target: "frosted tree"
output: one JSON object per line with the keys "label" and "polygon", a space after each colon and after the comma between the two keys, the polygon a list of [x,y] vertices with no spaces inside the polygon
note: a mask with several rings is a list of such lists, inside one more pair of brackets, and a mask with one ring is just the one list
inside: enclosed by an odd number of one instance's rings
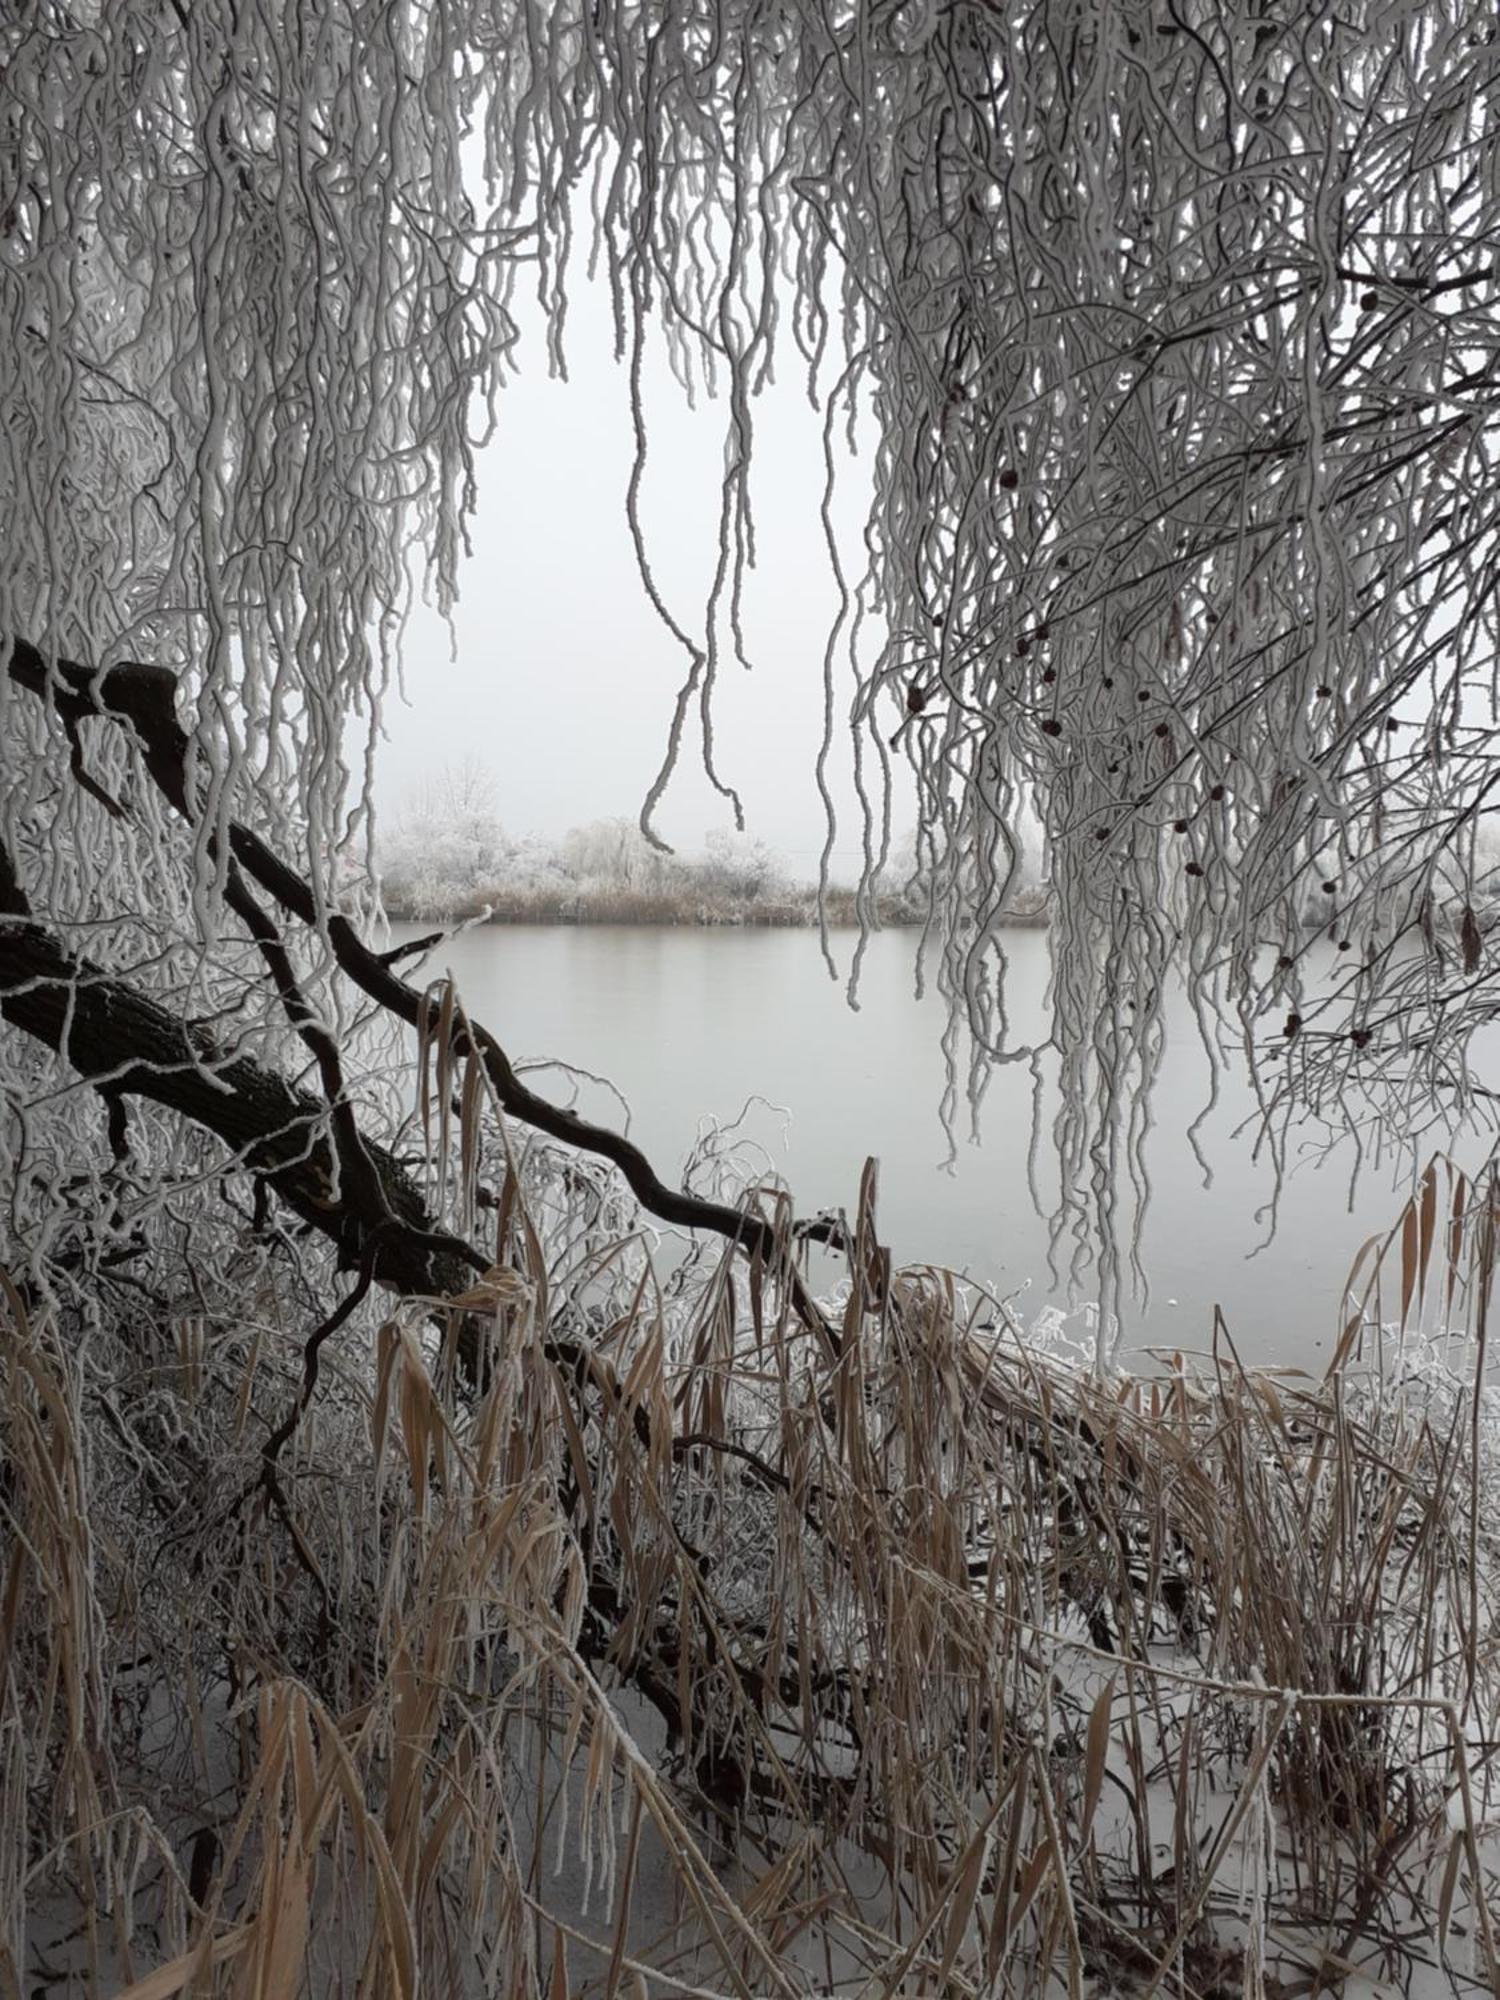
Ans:
{"label": "frosted tree", "polygon": [[[181,905],[167,925],[190,982],[218,963],[228,817],[293,830],[320,921],[366,810],[341,761],[344,721],[357,704],[373,717],[413,580],[414,562],[443,601],[454,589],[472,487],[471,435],[499,387],[513,344],[510,289],[524,274],[561,348],[577,237],[603,262],[639,436],[629,502],[645,585],[683,651],[686,677],[646,822],[695,715],[708,770],[724,788],[711,729],[720,658],[739,647],[738,603],[753,554],[754,391],[774,367],[802,367],[827,412],[831,477],[841,423],[873,417],[880,447],[866,571],[830,644],[830,729],[838,651],[868,608],[889,637],[874,658],[851,651],[866,837],[873,871],[887,846],[890,737],[916,775],[940,981],[971,1033],[976,1106],[996,1062],[1036,1057],[1007,1028],[1002,924],[1038,822],[1055,906],[1052,1044],[1060,1063],[1063,1231],[1099,1256],[1106,1305],[1119,1284],[1162,1036],[1162,995],[1181,978],[1212,1046],[1257,1043],[1272,1144],[1306,1110],[1367,1139],[1473,1107],[1465,1051],[1489,1010],[1474,844],[1494,773],[1490,451],[1494,405],[1494,25],[1482,5],[1360,6],[1352,17],[1271,7],[384,7],[353,14],[33,7],[5,31],[3,264],[7,555],[0,628],[93,674],[125,658],[172,668],[187,729],[192,860],[163,873],[156,822],[99,819],[129,757],[12,689],[5,813],[29,896],[63,925],[125,922],[149,872]],[[659,596],[634,497],[649,441],[640,402],[644,352],[659,334],[683,379],[722,389],[727,420],[719,563],[709,601],[670,606]],[[1303,966],[1312,918],[1347,967],[1332,995],[1304,996]]]}
{"label": "frosted tree", "polygon": [[516,847],[504,830],[499,814],[498,788],[492,772],[471,757],[421,788],[385,830],[378,855],[384,896],[390,910],[417,909],[427,915],[447,917],[465,897],[473,901],[516,866]]}
{"label": "frosted tree", "polygon": [[[1482,1710],[1478,1515],[1450,1534],[1452,1411],[1390,1442],[1318,1404],[1296,1435],[1332,1439],[1305,1491],[1270,1449],[1260,1518],[1223,1524],[1259,1405],[1157,1426],[1086,1382],[1044,1395],[964,1335],[942,1282],[891,1277],[865,1186],[851,1226],[800,1232],[779,1196],[742,1211],[670,1189],[630,1143],[541,1098],[453,998],[415,988],[367,938],[368,771],[344,766],[351,716],[375,730],[413,591],[453,600],[482,438],[515,355],[514,289],[539,297],[556,366],[581,259],[607,283],[637,444],[627,506],[643,584],[684,662],[650,814],[690,740],[731,799],[733,769],[712,728],[718,673],[742,652],[757,391],[794,369],[824,414],[831,483],[851,429],[874,425],[875,493],[857,566],[829,539],[844,606],[827,651],[829,737],[847,674],[870,885],[887,859],[893,757],[914,771],[931,938],[977,1106],[996,1063],[1045,1060],[1008,1032],[1003,923],[1041,848],[1051,898],[1061,1240],[1093,1258],[1106,1320],[1125,1281],[1170,982],[1185,980],[1207,1043],[1277,1053],[1258,1068],[1272,1144],[1304,1113],[1366,1141],[1476,1108],[1468,1046],[1493,1011],[1485,817],[1496,786],[1497,34],[1489,0],[1309,7],[1301,0],[622,4],[537,0],[21,0],[0,19],[0,1259],[0,1510],[8,1529],[0,1651],[0,1985],[21,1985],[36,1882],[69,1873],[89,1936],[129,1948],[133,1887],[154,1855],[174,1962],[149,1987],[274,1991],[304,1965],[320,1858],[336,1855],[335,1954],[357,1939],[366,1991],[453,1990],[453,1885],[488,1991],[568,1990],[568,1952],[514,1831],[505,1722],[522,1688],[588,1766],[557,1816],[611,1881],[647,1826],[737,1991],[794,1991],[784,1940],[847,1914],[844,1838],[882,1869],[895,1917],[839,1931],[858,1974],[989,1991],[1024,1937],[1171,1978],[1207,1896],[1185,1802],[1173,1905],[1145,1848],[1114,1908],[1147,1911],[1125,1949],[1084,1837],[1100,1795],[1052,1757],[1061,1687],[1034,1647],[1070,1618],[1102,1649],[1217,1616],[1215,1682],[1183,1729],[1254,1749],[1243,1807],[1270,1843],[1266,1774],[1280,1758],[1279,1835],[1380,1907],[1447,1842],[1442,1924],[1465,1895],[1495,1978],[1462,1719]],[[686,391],[720,394],[726,445],[707,601],[668,602],[640,522],[646,351],[661,341]],[[607,1674],[657,1715],[690,1793],[726,1839],[756,1814],[775,1866],[742,1905],[724,1887],[600,1688]],[[1385,1596],[1364,1565],[1376,1538],[1421,1598],[1390,1636],[1400,1685],[1448,1677],[1394,1749],[1349,1643]],[[654,1301],[606,1162],[655,1218],[727,1237],[743,1258]],[[203,1800],[208,1689],[240,1734],[233,1823],[181,1824],[173,1799]],[[146,1741],[171,1702],[174,1772],[147,1801],[125,1783],[124,1714]],[[810,1233],[847,1251],[852,1289],[837,1322],[809,1294],[796,1254]],[[1343,968],[1331,996],[1305,984],[1310,915]],[[1191,1775],[1186,1736],[1144,1751],[1131,1764]],[[1102,1775],[1113,1681],[1086,1721],[1090,1767]],[[416,1036],[420,1116],[397,1051],[377,1020]],[[1311,1545],[1329,1551],[1314,1601],[1289,1600]],[[604,1981],[632,1977],[626,1906]],[[356,1323],[372,1335],[367,1369],[337,1339]]]}

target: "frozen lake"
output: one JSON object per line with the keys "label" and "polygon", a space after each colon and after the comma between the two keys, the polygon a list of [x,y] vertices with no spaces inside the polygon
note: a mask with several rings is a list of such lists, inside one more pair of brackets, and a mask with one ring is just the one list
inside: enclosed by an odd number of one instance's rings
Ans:
{"label": "frozen lake", "polygon": [[[630,1134],[671,1182],[707,1120],[734,1122],[793,1189],[799,1216],[854,1203],[865,1156],[880,1160],[880,1232],[899,1261],[941,1263],[996,1288],[1028,1323],[1044,1305],[1073,1303],[1047,1273],[1047,1230],[1028,1193],[1025,1159],[1032,1115],[1030,1078],[1022,1066],[1000,1071],[989,1089],[978,1146],[962,1131],[952,1172],[938,1110],[944,1083],[941,1003],[913,997],[914,932],[888,932],[871,940],[855,1014],[822,963],[815,933],[795,930],[488,926],[449,940],[427,964],[430,977],[451,967],[468,1010],[491,1027],[513,1058],[555,1057],[610,1079],[631,1106]],[[1360,1243],[1392,1223],[1407,1190],[1394,1191],[1390,1170],[1365,1174],[1351,1195],[1346,1152],[1320,1165],[1314,1152],[1287,1179],[1274,1239],[1264,1244],[1273,1175],[1232,1132],[1253,1106],[1243,1077],[1226,1077],[1221,1105],[1201,1135],[1215,1175],[1208,1188],[1183,1134],[1207,1100],[1208,1064],[1185,1005],[1172,1019],[1148,1157],[1154,1190],[1143,1243],[1152,1300],[1127,1316],[1126,1344],[1206,1349],[1216,1302],[1246,1360],[1319,1368],[1334,1340],[1343,1285]],[[1022,1025],[1038,1020],[1048,964],[1044,933],[1009,933],[1015,1014]],[[608,1090],[581,1079],[575,1103],[584,1114],[619,1125],[623,1114]],[[546,1072],[529,1080],[554,1098],[567,1096],[569,1079]],[[846,967],[854,936],[835,933],[835,951]],[[1045,1140],[1040,1155],[1043,1191],[1049,1172]]]}

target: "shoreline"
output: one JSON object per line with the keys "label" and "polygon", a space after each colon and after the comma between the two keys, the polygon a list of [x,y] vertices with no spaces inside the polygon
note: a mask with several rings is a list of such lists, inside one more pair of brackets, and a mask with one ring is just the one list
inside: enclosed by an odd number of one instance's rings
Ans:
{"label": "shoreline", "polygon": [[[441,912],[387,904],[385,913],[390,922],[445,925],[464,924],[504,927],[570,927],[818,929],[819,917],[816,906],[771,905],[741,909],[692,908],[648,898],[614,897],[600,900],[562,902],[543,907],[510,904],[457,906]],[[920,930],[924,915],[906,910],[876,909],[874,928]],[[858,929],[861,921],[850,896],[846,905],[828,910],[826,921],[830,929]],[[1045,930],[1050,926],[1047,913],[1010,916],[1000,928],[1011,930]]]}

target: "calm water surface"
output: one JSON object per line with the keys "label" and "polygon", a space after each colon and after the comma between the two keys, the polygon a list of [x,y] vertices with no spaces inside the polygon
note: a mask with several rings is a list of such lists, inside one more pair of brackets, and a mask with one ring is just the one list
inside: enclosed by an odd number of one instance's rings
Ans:
{"label": "calm water surface", "polygon": [[[793,1188],[799,1215],[855,1203],[864,1158],[878,1158],[880,1231],[899,1261],[941,1263],[996,1287],[1028,1324],[1042,1307],[1076,1305],[1047,1272],[1047,1232],[1027,1190],[1026,1155],[1032,1115],[1030,1078],[1022,1067],[999,1071],[986,1098],[979,1145],[963,1136],[951,1171],[938,1110],[944,1084],[941,1003],[913,997],[914,933],[885,933],[870,942],[855,1013],[826,971],[814,932],[685,928],[489,926],[448,940],[426,965],[429,977],[451,968],[467,1008],[492,1028],[514,1059],[555,1057],[609,1079],[630,1106],[630,1134],[672,1182],[708,1121],[731,1124]],[[1362,1241],[1388,1227],[1404,1198],[1387,1173],[1365,1176],[1351,1195],[1346,1158],[1300,1164],[1285,1184],[1275,1237],[1263,1248],[1273,1178],[1231,1134],[1252,1106],[1243,1078],[1226,1078],[1221,1106],[1201,1136],[1215,1174],[1208,1188],[1183,1135],[1207,1100],[1208,1066],[1185,1005],[1172,1020],[1148,1160],[1155,1190],[1143,1240],[1151,1303],[1127,1316],[1125,1346],[1207,1347],[1216,1302],[1246,1360],[1316,1367],[1332,1346],[1344,1279]],[[1048,966],[1044,934],[1010,934],[1014,1011],[1021,1026],[1038,1019]],[[579,1079],[575,1103],[582,1114],[620,1124],[620,1103],[600,1085]],[[555,1098],[575,1087],[558,1073],[531,1080]],[[836,952],[846,966],[853,938],[835,936]]]}

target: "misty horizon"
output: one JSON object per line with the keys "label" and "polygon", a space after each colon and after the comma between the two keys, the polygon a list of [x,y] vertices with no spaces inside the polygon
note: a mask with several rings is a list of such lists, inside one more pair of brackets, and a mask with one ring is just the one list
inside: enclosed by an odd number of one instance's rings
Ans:
{"label": "misty horizon", "polygon": [[[633,446],[623,372],[613,358],[610,314],[596,287],[582,286],[569,310],[566,382],[548,374],[538,314],[524,314],[518,377],[501,401],[495,435],[476,455],[478,504],[450,633],[434,606],[418,603],[403,639],[401,683],[384,701],[373,789],[380,825],[391,827],[446,770],[472,759],[494,777],[497,814],[509,834],[554,840],[593,820],[636,819],[662,762],[686,656],[653,610],[635,564],[626,500]],[[826,828],[814,771],[823,724],[824,656],[840,602],[820,513],[825,474],[821,418],[790,378],[766,391],[756,417],[757,566],[747,581],[743,616],[750,673],[734,662],[726,633],[714,696],[718,768],[743,801],[746,835],[762,840],[796,872],[815,877]],[[700,396],[693,410],[658,353],[646,381],[652,436],[641,501],[652,575],[678,625],[700,633],[717,551],[716,518],[727,404]],[[655,830],[675,851],[698,854],[713,831],[734,828],[733,806],[704,777],[695,708],[686,725],[678,765],[654,818]],[[838,815],[834,867],[852,877],[861,869],[860,816],[846,722],[853,681],[844,652],[835,662],[834,720],[827,778]],[[857,550],[867,491],[841,441],[835,507],[846,570]],[[898,757],[891,834],[899,841],[916,821],[915,800]],[[860,657],[879,644],[880,630],[867,620]]]}

